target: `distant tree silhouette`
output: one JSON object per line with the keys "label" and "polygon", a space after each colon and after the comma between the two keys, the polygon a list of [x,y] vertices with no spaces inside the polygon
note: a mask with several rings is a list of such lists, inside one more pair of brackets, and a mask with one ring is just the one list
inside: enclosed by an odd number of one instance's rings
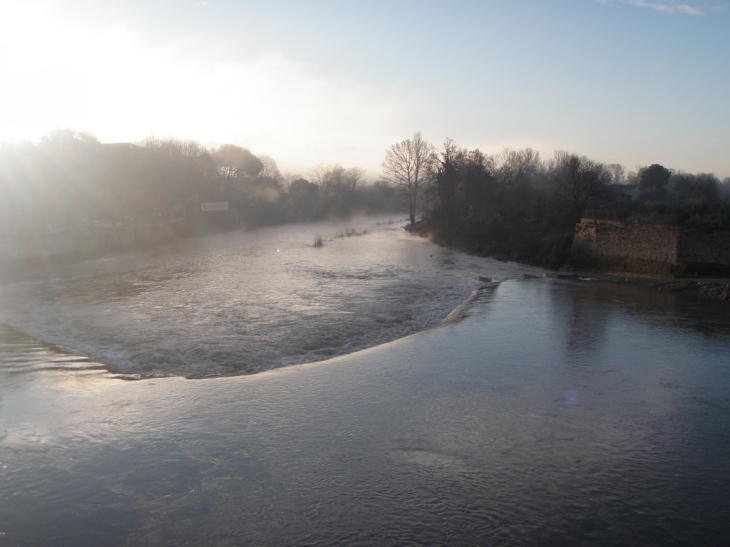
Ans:
{"label": "distant tree silhouette", "polygon": [[[626,175],[619,164],[604,165],[582,156],[561,151],[546,164],[533,149],[505,149],[494,155],[460,148],[448,138],[438,152],[419,133],[387,149],[383,163],[383,180],[371,185],[363,182],[364,170],[336,165],[318,165],[305,179],[298,175],[282,175],[272,157],[253,155],[248,149],[228,144],[209,151],[196,141],[151,137],[139,143],[101,143],[89,133],[60,129],[43,136],[37,143],[0,144],[0,236],[26,241],[63,232],[84,248],[119,249],[132,233],[134,241],[144,243],[150,234],[184,235],[245,225],[250,227],[344,216],[361,212],[401,212],[399,196],[402,190],[408,199],[410,225],[415,223],[417,211],[423,211],[426,228],[436,242],[455,244],[472,252],[556,267],[566,261],[575,224],[584,208],[612,207],[612,184],[627,181],[640,186],[641,200],[626,199],[622,205],[641,218],[704,226],[730,226],[730,176],[721,182],[713,174],[672,172],[657,163]],[[196,203],[229,201],[231,214],[202,216]]]}
{"label": "distant tree silhouette", "polygon": [[457,199],[457,194],[461,181],[461,169],[463,165],[464,152],[458,149],[453,139],[446,138],[435,162],[435,172],[433,176],[435,184],[436,195],[434,207],[435,218],[439,224],[438,228],[446,243],[450,244],[458,228],[459,218],[461,213]]}
{"label": "distant tree silhouette", "polygon": [[288,191],[291,195],[302,196],[312,196],[316,195],[319,191],[319,186],[303,178],[297,178],[290,183]]}
{"label": "distant tree silhouette", "polygon": [[246,148],[230,144],[225,144],[215,149],[211,150],[211,155],[217,166],[217,173],[225,180],[231,182],[238,182],[246,178],[253,178],[259,175],[264,170],[264,166],[263,162]]}
{"label": "distant tree silhouette", "polygon": [[365,170],[358,168],[344,168],[340,164],[334,165],[319,165],[310,171],[310,179],[319,186],[320,192],[324,200],[324,205],[327,211],[340,216],[348,214],[357,208],[358,202],[357,188],[361,181]]}
{"label": "distant tree silhouette", "polygon": [[558,192],[570,205],[574,222],[580,221],[583,209],[601,207],[611,200],[612,194],[609,185],[612,179],[611,174],[605,165],[588,159],[584,156],[580,156],[562,151],[557,151],[551,167],[551,174]]}
{"label": "distant tree silhouette", "polygon": [[664,197],[667,185],[671,177],[671,172],[666,168],[658,164],[653,164],[648,167],[640,168],[638,172],[640,193],[644,199],[660,199]]}
{"label": "distant tree silhouette", "polygon": [[420,132],[416,131],[410,139],[406,139],[392,146],[386,151],[385,158],[381,165],[383,169],[382,179],[404,189],[408,197],[409,209],[409,221],[411,226],[415,225],[418,198],[424,184],[428,179],[434,159],[433,145],[423,139]]}
{"label": "distant tree silhouette", "polygon": [[324,165],[320,164],[310,171],[309,177],[325,191],[336,188],[354,188],[361,180],[365,170],[358,168],[345,168],[338,164],[332,165]]}
{"label": "distant tree silhouette", "polygon": [[502,151],[495,156],[495,174],[499,183],[506,187],[511,187],[520,186],[531,183],[542,168],[539,153],[530,148],[519,150],[515,150],[506,146]]}
{"label": "distant tree silhouette", "polygon": [[[138,194],[141,198],[141,213],[148,215],[168,214],[177,205],[184,203],[202,190],[209,190],[211,185],[219,180],[215,162],[206,148],[196,141],[164,138],[149,137],[137,144],[149,152],[144,160],[143,173],[139,181],[144,191]],[[202,196],[204,200],[209,198]]]}
{"label": "distant tree silhouette", "polygon": [[714,174],[708,173],[699,173],[697,176],[697,191],[696,195],[701,199],[708,201],[713,201],[719,198],[721,185],[720,181]]}
{"label": "distant tree silhouette", "polygon": [[262,154],[257,157],[263,163],[263,168],[260,172],[258,176],[276,180],[280,183],[284,182],[283,176],[279,170],[277,163],[273,158],[267,155]]}
{"label": "distant tree silhouette", "polygon": [[606,166],[612,177],[611,184],[623,184],[625,181],[625,171],[624,167],[620,164],[616,163],[611,163]]}
{"label": "distant tree silhouette", "polygon": [[721,185],[718,190],[719,190],[719,195],[726,199],[730,199],[730,177],[725,177],[722,181]]}
{"label": "distant tree silhouette", "polygon": [[92,134],[66,129],[56,129],[41,138],[35,150],[37,155],[35,161],[26,164],[34,184],[43,187],[42,191],[37,190],[36,199],[44,216],[37,225],[41,227],[64,224],[68,225],[72,216],[91,224],[95,215],[103,215],[108,209],[107,195],[97,190],[98,182],[98,158],[101,147],[98,140]]}
{"label": "distant tree silhouette", "polygon": [[453,239],[480,239],[479,233],[484,234],[487,227],[496,217],[503,219],[505,211],[505,192],[496,192],[498,185],[494,174],[495,164],[494,159],[477,150],[459,149],[453,140],[447,138],[438,154],[433,177],[435,188],[431,217],[442,239],[448,244]]}

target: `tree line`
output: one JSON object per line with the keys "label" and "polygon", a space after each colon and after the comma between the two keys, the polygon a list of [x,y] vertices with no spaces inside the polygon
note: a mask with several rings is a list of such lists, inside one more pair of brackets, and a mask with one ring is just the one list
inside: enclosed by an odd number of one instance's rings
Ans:
{"label": "tree line", "polygon": [[[398,212],[403,210],[397,190],[384,183],[364,184],[362,169],[320,165],[307,176],[281,174],[274,159],[264,155],[255,155],[248,149],[230,144],[208,149],[196,141],[151,137],[133,144],[102,144],[91,134],[67,130],[55,130],[34,143],[6,143],[0,146],[0,237],[19,239],[57,232],[172,223],[186,233],[324,219],[360,213]],[[201,214],[201,202],[227,202],[228,210],[220,213]]]}
{"label": "tree line", "polygon": [[[657,164],[641,167],[628,175],[620,164],[605,164],[574,153],[560,151],[547,161],[541,159],[539,153],[529,148],[518,150],[507,148],[494,155],[462,148],[449,138],[437,149],[417,132],[412,137],[390,147],[382,164],[383,179],[401,188],[408,197],[411,227],[429,234],[437,242],[462,248],[471,252],[555,267],[562,265],[567,259],[575,227],[586,210],[618,210],[622,218],[637,218],[650,221],[730,226],[730,178],[721,181],[711,173],[692,174],[674,171]],[[422,211],[422,220],[416,223],[416,209]]]}
{"label": "tree line", "polygon": [[[91,134],[57,129],[36,142],[0,145],[0,238],[22,239],[52,233],[102,232],[117,228],[136,237],[164,226],[178,235],[348,216],[357,213],[397,213],[408,210],[410,226],[429,233],[435,241],[477,253],[557,267],[567,258],[575,226],[586,209],[619,211],[642,220],[730,226],[730,178],[723,181],[708,173],[690,174],[653,164],[627,174],[620,164],[606,164],[562,150],[546,161],[530,148],[519,150],[507,148],[495,154],[462,148],[449,138],[437,149],[418,133],[386,149],[380,181],[366,185],[363,169],[321,164],[304,176],[281,173],[272,157],[254,154],[248,149],[230,144],[208,149],[196,141],[151,137],[134,144],[102,144]],[[226,211],[203,212],[205,203],[226,203]]]}

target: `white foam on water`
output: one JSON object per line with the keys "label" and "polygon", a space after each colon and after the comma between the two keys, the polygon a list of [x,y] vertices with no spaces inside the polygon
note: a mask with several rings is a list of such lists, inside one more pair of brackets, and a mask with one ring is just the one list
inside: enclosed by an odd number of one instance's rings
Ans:
{"label": "white foam on water", "polygon": [[[115,257],[81,262],[57,277],[0,285],[0,320],[46,342],[62,345],[122,372],[153,376],[179,375],[193,377],[247,374],[294,364],[316,361],[371,347],[439,325],[481,285],[480,276],[496,280],[521,277],[525,272],[540,273],[539,269],[472,256],[436,246],[403,230],[403,223],[389,224],[382,218],[364,218],[347,222],[306,224],[263,229],[253,232],[236,232],[182,241],[155,252],[126,253]],[[322,235],[324,246],[313,247],[314,234]],[[364,235],[338,238],[349,229]]]}

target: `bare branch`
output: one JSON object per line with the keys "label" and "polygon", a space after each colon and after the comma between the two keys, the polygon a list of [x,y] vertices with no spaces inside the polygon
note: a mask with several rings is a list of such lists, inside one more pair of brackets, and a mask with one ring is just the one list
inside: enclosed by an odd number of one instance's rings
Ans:
{"label": "bare branch", "polygon": [[434,146],[423,139],[420,132],[416,130],[411,139],[406,139],[390,147],[386,152],[385,157],[381,165],[383,169],[382,179],[394,185],[404,187],[409,199],[410,224],[415,225],[416,208],[418,195],[423,183],[427,181],[430,174],[430,167],[434,160]]}

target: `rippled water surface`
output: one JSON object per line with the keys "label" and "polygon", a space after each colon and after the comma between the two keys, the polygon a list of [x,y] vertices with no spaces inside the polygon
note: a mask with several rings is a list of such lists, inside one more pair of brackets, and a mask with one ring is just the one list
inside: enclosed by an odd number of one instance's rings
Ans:
{"label": "rippled water surface", "polygon": [[[725,546],[730,533],[730,318],[726,304],[604,283],[529,279],[506,281],[483,288],[455,323],[324,362],[280,368],[252,375],[195,380],[163,377],[131,381],[67,349],[42,343],[8,328],[0,329],[0,545],[282,545],[286,546],[393,545],[668,545]],[[37,329],[48,329],[53,306],[86,324],[97,313],[101,325],[109,324],[102,304],[83,310],[81,292],[62,286],[52,298],[30,302],[40,313]],[[449,253],[451,279],[471,279],[471,258]],[[420,258],[439,260],[438,251],[418,241],[406,240]],[[64,336],[83,338],[92,350],[94,338],[75,331],[64,325]],[[53,286],[44,280],[20,286]],[[117,310],[129,295],[108,305]],[[141,326],[127,331],[137,341]]]}
{"label": "rippled water surface", "polygon": [[[154,253],[131,253],[59,268],[42,278],[0,286],[0,320],[46,341],[67,346],[123,371],[148,375],[182,375],[194,377],[248,373],[340,355],[388,341],[437,325],[479,285],[478,275],[510,278],[535,269],[470,256],[433,246],[403,231],[403,222],[389,224],[387,218],[365,219],[343,223],[318,223],[231,233],[183,241]],[[312,246],[316,235],[323,237],[325,247]]]}

